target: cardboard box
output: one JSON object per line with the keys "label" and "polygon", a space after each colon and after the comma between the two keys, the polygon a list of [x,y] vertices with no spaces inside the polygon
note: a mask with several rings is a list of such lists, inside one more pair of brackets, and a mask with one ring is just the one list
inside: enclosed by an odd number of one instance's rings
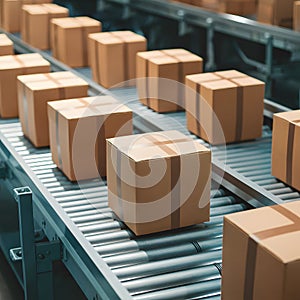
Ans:
{"label": "cardboard box", "polygon": [[71,67],[85,67],[90,65],[90,61],[88,57],[88,35],[92,33],[100,32],[102,30],[102,26],[101,22],[91,18],[87,17],[72,17],[68,18],[51,19],[50,32],[52,49],[52,53],[54,57]]}
{"label": "cardboard box", "polygon": [[186,77],[186,104],[187,128],[193,133],[205,140],[214,145],[255,139],[261,137],[262,133],[264,102],[264,94],[265,84],[257,79],[248,76],[233,70],[231,71],[199,74]]}
{"label": "cardboard box", "polygon": [[294,2],[294,6],[293,23],[293,27],[295,31],[300,31],[300,1],[296,1]]}
{"label": "cardboard box", "polygon": [[47,3],[52,3],[52,0],[0,0],[0,27],[9,32],[19,32],[21,28],[21,8],[23,4]]}
{"label": "cardboard box", "polygon": [[300,146],[300,110],[291,111],[282,113],[274,114],[273,121],[273,128],[272,151],[272,175],[289,185],[300,191],[300,160],[299,156]]}
{"label": "cardboard box", "polygon": [[0,56],[7,55],[12,55],[14,54],[14,50],[13,43],[5,34],[0,34]]}
{"label": "cardboard box", "polygon": [[108,197],[109,205],[119,218],[137,235],[141,235],[198,224],[209,220],[209,212],[211,176],[211,151],[178,131],[161,132],[142,134],[124,137],[120,137],[107,140],[107,169]]}
{"label": "cardboard box", "polygon": [[184,89],[184,84],[185,76],[197,73],[202,72],[203,68],[203,60],[200,56],[195,55],[188,51],[183,49],[170,49],[166,50],[143,52],[137,54],[137,74],[138,82],[137,86],[139,97],[141,102],[157,112],[171,112],[181,110],[185,108]]}
{"label": "cardboard box", "polygon": [[274,25],[291,28],[293,23],[292,21],[293,15],[293,10],[294,0],[259,0],[258,3],[257,21],[268,24]]}
{"label": "cardboard box", "polygon": [[0,56],[0,114],[2,118],[14,118],[18,117],[17,85],[17,76],[25,74],[32,74],[50,71],[50,63],[44,59],[38,54],[22,54],[20,55],[16,55]]}
{"label": "cardboard box", "polygon": [[[130,31],[116,31],[114,32],[110,32],[90,34],[89,37],[89,55],[91,59],[91,65],[93,77],[94,80],[106,88],[110,88],[117,85],[123,84],[124,82],[132,80],[136,78],[136,53],[142,51],[146,51],[147,47],[147,40],[142,36]],[[135,82],[127,82],[126,85],[133,85]]]}
{"label": "cardboard box", "polygon": [[256,11],[257,5],[255,0],[220,0],[219,9],[218,7],[219,12],[223,12],[223,13],[239,15],[243,16],[252,15],[256,14]]}
{"label": "cardboard box", "polygon": [[300,254],[299,250],[300,232],[300,202],[296,201],[281,205],[261,208],[229,215],[224,217],[223,254],[222,287],[222,300],[229,300],[251,299],[260,300],[264,300],[268,299],[277,300],[283,300],[300,299],[300,286],[298,282],[298,275],[300,271]]}
{"label": "cardboard box", "polygon": [[36,48],[44,50],[50,49],[50,23],[51,19],[55,18],[59,18],[68,17],[70,11],[66,8],[55,4],[35,4],[31,5],[22,5],[22,18],[21,35],[23,40],[27,43]]}
{"label": "cardboard box", "polygon": [[133,133],[132,112],[129,108],[119,102],[111,96],[99,96],[94,97],[48,102],[48,112],[50,136],[50,146],[53,160],[55,163],[71,181],[87,180],[101,176],[106,176],[106,139],[118,136],[130,135]]}
{"label": "cardboard box", "polygon": [[70,99],[78,97],[83,97],[87,96],[88,88],[88,83],[71,72],[57,72],[53,73],[18,76],[18,94],[19,116],[24,135],[33,143],[35,147],[44,147],[49,146],[49,130],[47,114],[47,102],[62,99]]}

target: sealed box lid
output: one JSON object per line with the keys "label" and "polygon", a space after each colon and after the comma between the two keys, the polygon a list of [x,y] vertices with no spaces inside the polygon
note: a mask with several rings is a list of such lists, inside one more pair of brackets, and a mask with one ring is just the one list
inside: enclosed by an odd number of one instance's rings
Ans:
{"label": "sealed box lid", "polygon": [[248,76],[247,75],[243,73],[236,70],[228,70],[226,71],[221,71],[215,72],[215,74],[223,78],[228,79],[230,79],[242,77]]}
{"label": "sealed box lid", "polygon": [[300,259],[300,202],[296,201],[285,204],[261,208],[259,209],[233,214],[225,216],[225,222],[228,222],[241,230],[246,234],[254,239],[267,251],[279,260],[285,263],[291,262]]}
{"label": "sealed box lid", "polygon": [[30,4],[24,5],[23,4],[22,9],[30,14],[35,15],[42,15],[50,13],[67,13],[68,11],[68,9],[64,7],[54,4],[48,3],[50,4],[34,4],[28,5]]}
{"label": "sealed box lid", "polygon": [[195,153],[210,153],[209,149],[183,134],[178,131],[174,130],[175,131],[166,131],[151,133],[141,134],[130,136],[119,137],[106,140],[110,143],[120,151],[130,158],[135,161],[141,161],[159,159],[163,157],[169,157],[192,154]]}
{"label": "sealed box lid", "polygon": [[97,96],[95,97],[87,97],[75,99],[63,100],[48,102],[48,106],[49,106],[55,110],[66,119],[76,119],[89,117],[96,116],[103,116],[112,114],[117,113],[132,112],[132,110],[127,107],[111,96]]}
{"label": "sealed box lid", "polygon": [[98,21],[89,17],[82,16],[84,17],[77,17],[59,18],[55,18],[51,20],[51,22],[63,28],[74,28],[83,27],[96,26],[100,26],[101,23]]}
{"label": "sealed box lid", "polygon": [[217,80],[215,81],[203,82],[201,85],[202,88],[205,88],[211,90],[219,90],[231,88],[237,88],[237,85],[232,82],[228,80]]}
{"label": "sealed box lid", "polygon": [[148,60],[152,58],[158,57],[165,56],[162,51],[156,50],[152,50],[154,51],[149,51],[139,52],[138,51],[137,56],[142,58]]}
{"label": "sealed box lid", "polygon": [[126,42],[124,43],[139,42],[145,42],[146,38],[142,36],[131,31],[116,31],[112,32],[105,32],[95,33],[89,34],[89,38],[93,39],[103,44],[117,43],[121,43]]}
{"label": "sealed box lid", "polygon": [[18,80],[27,86],[30,90],[41,90],[57,88],[61,87],[84,86],[88,86],[87,82],[81,78],[68,71],[62,72],[57,72],[41,74],[25,75],[18,76]]}
{"label": "sealed box lid", "polygon": [[220,80],[220,77],[213,73],[201,73],[199,74],[195,74],[186,76],[186,79],[200,84],[206,82],[211,81]]}
{"label": "sealed box lid", "polygon": [[0,70],[16,69],[24,67],[24,68],[28,67],[43,66],[50,66],[50,63],[46,60],[39,54],[35,53],[29,53],[31,54],[10,55],[4,56],[0,56]]}
{"label": "sealed box lid", "polygon": [[265,84],[264,82],[259,80],[252,77],[246,76],[247,77],[243,77],[231,79],[232,82],[240,86],[246,87],[255,86],[264,86]]}
{"label": "sealed box lid", "polygon": [[285,120],[289,122],[295,123],[295,125],[300,126],[300,110],[292,110],[294,111],[283,112],[274,114],[274,118],[280,118]]}
{"label": "sealed box lid", "polygon": [[6,34],[0,34],[0,46],[14,45],[13,44],[13,42],[8,38]]}

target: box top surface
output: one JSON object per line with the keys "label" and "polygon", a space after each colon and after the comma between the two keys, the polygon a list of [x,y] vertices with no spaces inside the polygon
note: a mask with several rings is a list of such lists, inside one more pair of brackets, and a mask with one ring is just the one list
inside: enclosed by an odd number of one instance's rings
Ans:
{"label": "box top surface", "polygon": [[35,53],[32,53],[28,54],[12,55],[0,56],[0,71],[3,70],[16,69],[29,67],[46,66],[50,66],[50,63],[46,60],[39,54]]}
{"label": "box top surface", "polygon": [[[300,201],[296,201],[281,205],[289,212],[293,213],[298,225],[295,226],[295,221],[271,207],[266,207],[233,214],[225,216],[225,221],[234,226],[249,236],[253,236],[257,240],[260,245],[279,260],[285,263],[291,262],[300,259]],[[279,231],[275,231],[282,226],[283,229]],[[288,225],[290,227],[283,228]]]}
{"label": "box top surface", "polygon": [[236,70],[228,70],[226,71],[221,71],[215,72],[215,74],[223,78],[228,79],[230,79],[242,77],[248,76],[247,75],[243,73]]}
{"label": "box top surface", "polygon": [[133,111],[127,107],[114,98],[110,96],[97,96],[95,97],[88,97],[73,99],[54,101],[48,102],[48,106],[59,113],[60,115],[69,120],[97,116],[105,116],[110,115],[116,113],[127,113]]}
{"label": "box top surface", "polygon": [[186,155],[196,153],[205,153],[210,154],[210,150],[204,146],[193,140],[180,132],[173,130],[175,131],[163,131],[159,132],[142,134],[120,137],[109,139],[106,141],[108,142],[131,159],[137,162],[157,159],[162,158],[173,157],[181,155]]}
{"label": "box top surface", "polygon": [[283,112],[274,114],[274,120],[277,119],[282,119],[295,124],[295,125],[300,126],[300,110],[292,110],[294,111]]}
{"label": "box top surface", "polygon": [[252,77],[248,76],[244,77],[231,79],[232,82],[238,85],[243,87],[258,86],[265,86],[265,84],[264,82]]}
{"label": "box top surface", "polygon": [[201,86],[207,89],[214,90],[220,90],[232,88],[237,88],[237,85],[230,81],[225,79],[223,80],[207,81],[202,83]]}
{"label": "box top surface", "polygon": [[122,43],[144,42],[145,42],[146,38],[142,36],[131,31],[113,31],[111,32],[105,32],[95,33],[89,34],[89,38],[93,39],[103,44]]}
{"label": "box top surface", "polygon": [[0,46],[2,46],[13,45],[13,43],[8,37],[6,34],[0,34]]}
{"label": "box top surface", "polygon": [[61,13],[63,14],[68,13],[68,9],[62,6],[50,3],[45,3],[47,4],[31,4],[23,5],[21,9],[31,14],[36,15],[52,13]]}
{"label": "box top surface", "polygon": [[152,50],[154,51],[150,51],[138,52],[137,55],[138,56],[144,59],[148,59],[158,57],[165,56],[161,51],[157,50]]}
{"label": "box top surface", "polygon": [[101,23],[98,21],[94,19],[89,17],[84,16],[82,17],[75,17],[59,18],[55,18],[50,21],[60,27],[65,28],[73,28],[90,27],[94,27],[101,26]]}
{"label": "box top surface", "polygon": [[88,83],[86,81],[75,75],[71,72],[65,71],[63,72],[56,72],[41,74],[24,75],[18,76],[18,81],[22,82],[28,88],[34,91],[59,88],[61,87],[84,86],[88,86]]}
{"label": "box top surface", "polygon": [[173,49],[165,49],[160,51],[163,52],[165,54],[170,56],[185,55],[194,54],[189,51],[185,49],[181,48],[177,48]]}
{"label": "box top surface", "polygon": [[199,84],[210,81],[218,80],[222,79],[220,77],[213,73],[201,73],[199,74],[194,74],[186,76],[187,80],[189,80]]}
{"label": "box top surface", "polygon": [[163,65],[174,64],[178,64],[178,60],[173,57],[165,55],[163,55],[161,56],[153,57],[148,59],[150,63],[157,65]]}

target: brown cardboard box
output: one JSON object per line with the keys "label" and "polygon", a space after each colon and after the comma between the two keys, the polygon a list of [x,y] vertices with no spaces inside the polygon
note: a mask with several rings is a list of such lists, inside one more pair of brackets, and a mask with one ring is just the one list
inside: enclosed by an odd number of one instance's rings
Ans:
{"label": "brown cardboard box", "polygon": [[219,12],[244,16],[248,15],[252,15],[256,13],[256,1],[254,0],[220,0],[219,8]]}
{"label": "brown cardboard box", "polygon": [[296,201],[281,205],[261,208],[244,212],[232,214],[224,217],[223,254],[222,289],[222,300],[229,300],[252,299],[259,300],[283,300],[300,299],[300,286],[298,282],[298,277],[300,270],[300,225],[300,202]]}
{"label": "brown cardboard box", "polygon": [[68,17],[70,11],[66,8],[55,4],[35,4],[31,5],[22,5],[22,18],[21,35],[23,40],[32,46],[39,49],[45,50],[50,48],[50,23],[51,19],[55,18],[59,18]]}
{"label": "brown cardboard box", "polygon": [[90,61],[88,57],[88,35],[92,33],[100,32],[102,29],[102,24],[98,21],[94,19],[87,17],[71,17],[67,18],[51,19],[50,31],[52,51],[53,56],[64,63],[72,67],[84,67],[90,65]]}
{"label": "brown cardboard box", "polygon": [[258,21],[263,23],[286,27],[287,27],[291,28],[292,26],[293,10],[294,0],[259,0],[258,2],[258,6],[257,19]]}
{"label": "brown cardboard box", "polygon": [[291,186],[300,191],[300,159],[299,155],[300,147],[300,110],[293,111],[287,112],[282,113],[274,114],[273,121],[273,129],[272,152],[272,175]]}
{"label": "brown cardboard box", "polygon": [[294,6],[293,23],[293,27],[295,31],[300,31],[300,1],[296,1],[294,2]]}
{"label": "brown cardboard box", "polygon": [[83,97],[87,96],[88,88],[88,84],[82,79],[78,77],[71,72],[57,72],[53,73],[39,74],[32,75],[18,76],[18,94],[19,116],[23,131],[25,136],[33,143],[35,147],[44,147],[49,146],[49,131],[47,113],[47,102],[50,101],[62,99],[69,99],[77,97]]}
{"label": "brown cardboard box", "polygon": [[107,139],[107,176],[109,205],[121,220],[137,235],[142,235],[197,224],[209,220],[211,161],[211,151],[178,131],[167,131],[165,132],[150,133],[117,138]]}
{"label": "brown cardboard box", "polygon": [[50,146],[53,160],[58,167],[62,170],[71,181],[92,179],[101,176],[106,176],[106,138],[111,138],[117,136],[129,135],[133,133],[132,116],[132,111],[127,107],[119,102],[111,96],[100,96],[94,97],[48,102],[48,112],[50,136]]}
{"label": "brown cardboard box", "polygon": [[184,109],[185,105],[184,100],[184,85],[185,76],[197,73],[202,72],[203,68],[203,59],[184,49],[170,49],[168,50],[153,51],[145,52],[141,52],[137,54],[137,74],[138,82],[137,86],[139,97],[141,102],[154,110],[158,112],[170,112]]}
{"label": "brown cardboard box", "polygon": [[[111,32],[89,34],[89,55],[91,59],[91,66],[94,80],[106,88],[110,88],[126,81],[132,80],[136,78],[136,56],[137,52],[144,51],[147,49],[147,40],[142,36],[130,31],[117,31]],[[126,83],[131,85],[134,83],[130,82]]]}
{"label": "brown cardboard box", "polygon": [[0,114],[2,118],[13,118],[18,117],[17,88],[17,76],[27,74],[32,74],[50,71],[50,63],[44,59],[38,54],[22,54],[20,55],[16,55],[0,56]]}
{"label": "brown cardboard box", "polygon": [[[231,71],[199,74],[186,77],[186,104],[187,128],[193,133],[212,144],[220,144],[255,139],[261,137],[262,133],[264,101],[264,92],[265,84],[257,79],[248,76],[233,70]],[[221,79],[219,75],[224,76]]]}
{"label": "brown cardboard box", "polygon": [[0,0],[0,27],[1,27],[5,30],[11,32],[19,32],[21,28],[21,10],[22,4],[48,3],[52,3],[52,0]]}
{"label": "brown cardboard box", "polygon": [[14,54],[14,50],[13,43],[5,34],[0,34],[0,56],[7,55],[12,55]]}

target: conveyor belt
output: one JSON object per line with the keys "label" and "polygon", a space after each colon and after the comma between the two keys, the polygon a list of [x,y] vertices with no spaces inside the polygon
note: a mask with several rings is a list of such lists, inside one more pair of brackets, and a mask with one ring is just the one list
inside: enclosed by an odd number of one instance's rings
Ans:
{"label": "conveyor belt", "polygon": [[120,222],[116,218],[107,205],[107,187],[99,182],[99,180],[93,180],[79,185],[69,182],[53,163],[48,149],[35,149],[23,135],[19,123],[0,125],[1,136],[7,140],[54,198],[91,244],[135,299],[181,299],[200,298],[209,295],[220,295],[220,272],[222,236],[222,221],[225,214],[240,211],[248,208],[246,204],[222,189],[212,190],[211,221],[201,225],[179,230],[137,238]]}
{"label": "conveyor belt", "polygon": [[[87,181],[79,185],[69,182],[53,163],[48,148],[36,149],[24,138],[18,121],[0,124],[1,150],[6,153],[12,153],[18,163],[15,167],[31,177],[32,184],[39,188],[51,205],[65,214],[64,220],[73,230],[74,235],[70,238],[78,240],[78,245],[85,245],[76,250],[81,253],[83,249],[89,249],[89,257],[98,267],[100,272],[105,274],[105,278],[111,277],[110,284],[115,290],[125,288],[134,299],[220,299],[220,271],[222,239],[222,221],[225,214],[244,210],[251,207],[247,204],[241,201],[237,195],[255,207],[299,199],[299,194],[275,179],[270,174],[271,131],[265,126],[263,139],[228,146],[226,152],[221,148],[213,147],[214,179],[219,184],[223,184],[226,188],[212,189],[211,222],[183,229],[137,238],[120,222],[116,218],[107,205],[107,186],[98,180]],[[190,135],[185,126],[185,117],[183,112],[168,114],[158,114],[138,103],[135,88],[112,90],[114,95],[133,109],[135,113],[135,126],[137,131],[162,130],[176,129]],[[223,168],[226,161],[226,170],[224,180],[220,179],[218,170]],[[122,299],[129,298],[122,290],[118,295]],[[95,94],[98,85],[92,84],[91,94]],[[78,70],[83,76],[88,74],[88,70]],[[68,243],[69,235],[63,243]],[[107,92],[99,87],[98,91]],[[116,277],[122,284],[116,283]],[[95,278],[99,278],[98,274],[94,274]],[[92,246],[91,250],[86,243]]]}

